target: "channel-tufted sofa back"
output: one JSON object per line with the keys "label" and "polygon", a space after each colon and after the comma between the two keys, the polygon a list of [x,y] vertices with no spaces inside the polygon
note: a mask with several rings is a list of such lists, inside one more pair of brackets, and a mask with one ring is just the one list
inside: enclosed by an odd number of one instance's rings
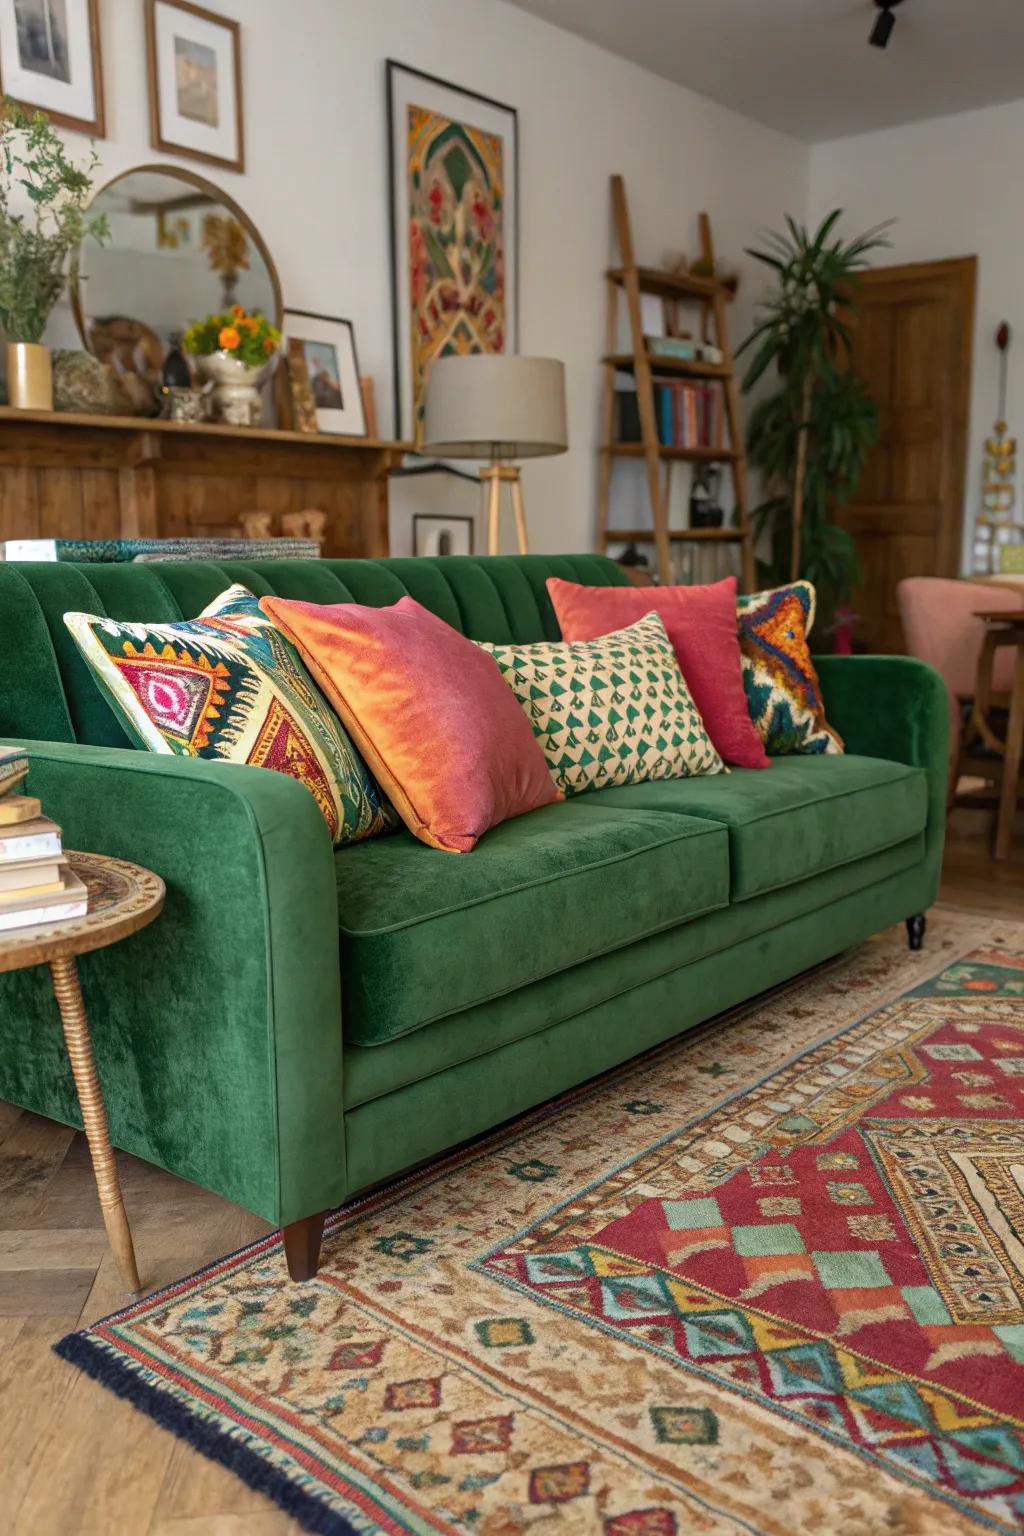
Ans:
{"label": "channel-tufted sofa back", "polygon": [[64,612],[83,611],[134,622],[173,622],[196,616],[225,588],[239,581],[255,593],[324,603],[355,602],[383,607],[408,594],[474,640],[531,642],[560,637],[544,582],[549,575],[594,585],[621,585],[626,579],[616,563],[596,555],[567,556],[462,557],[236,562],[166,562],[133,564],[0,563],[0,736],[124,747],[131,744],[92,679],[63,622]]}

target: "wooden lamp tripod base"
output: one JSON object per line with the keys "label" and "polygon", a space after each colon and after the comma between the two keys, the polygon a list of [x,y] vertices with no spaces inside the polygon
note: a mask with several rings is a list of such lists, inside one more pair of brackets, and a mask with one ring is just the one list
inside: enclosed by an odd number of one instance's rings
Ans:
{"label": "wooden lamp tripod base", "polygon": [[501,353],[452,354],[435,358],[431,365],[423,418],[423,439],[419,451],[441,459],[454,458],[488,462],[479,475],[487,494],[488,554],[498,555],[501,491],[503,481],[509,486],[520,555],[529,551],[518,460],[564,452],[568,446],[564,365],[558,360]]}
{"label": "wooden lamp tripod base", "polygon": [[486,491],[487,525],[487,546],[489,555],[497,555],[499,551],[499,533],[501,486],[503,482],[509,485],[511,504],[515,521],[519,554],[528,554],[528,539],[519,466],[503,461],[496,460],[480,471],[480,480]]}

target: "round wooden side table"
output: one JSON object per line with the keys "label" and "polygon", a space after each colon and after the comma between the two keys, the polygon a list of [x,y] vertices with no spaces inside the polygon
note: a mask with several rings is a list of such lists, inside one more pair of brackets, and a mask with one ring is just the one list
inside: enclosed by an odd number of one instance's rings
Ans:
{"label": "round wooden side table", "polygon": [[0,933],[0,973],[45,964],[49,966],[92,1162],[105,1226],[118,1267],[131,1292],[141,1289],[134,1249],[108,1130],[105,1108],[77,974],[76,957],[116,942],[144,928],[158,916],[164,903],[165,887],[160,877],[133,863],[100,855],[65,850],[70,866],[88,888],[89,908],[83,917]]}

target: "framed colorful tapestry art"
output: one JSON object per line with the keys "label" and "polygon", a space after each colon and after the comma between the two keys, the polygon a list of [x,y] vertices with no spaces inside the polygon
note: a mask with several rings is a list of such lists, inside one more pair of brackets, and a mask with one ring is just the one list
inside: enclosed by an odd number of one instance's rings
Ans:
{"label": "framed colorful tapestry art", "polygon": [[389,158],[391,187],[396,436],[408,441],[420,442],[426,383],[433,358],[448,354],[515,352],[518,345],[518,171],[517,115],[514,109],[389,60],[388,65]]}

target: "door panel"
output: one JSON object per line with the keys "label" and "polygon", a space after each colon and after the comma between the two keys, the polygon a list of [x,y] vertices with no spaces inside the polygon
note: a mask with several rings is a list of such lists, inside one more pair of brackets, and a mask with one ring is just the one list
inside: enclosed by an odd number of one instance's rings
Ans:
{"label": "door panel", "polygon": [[837,520],[855,537],[865,583],[855,596],[857,642],[872,651],[904,651],[895,587],[904,576],[957,574],[962,526],[976,258],[870,270],[861,278],[850,320],[854,338],[854,365],[870,391],[879,411],[879,441],[869,454],[861,482],[851,503],[837,513]]}

